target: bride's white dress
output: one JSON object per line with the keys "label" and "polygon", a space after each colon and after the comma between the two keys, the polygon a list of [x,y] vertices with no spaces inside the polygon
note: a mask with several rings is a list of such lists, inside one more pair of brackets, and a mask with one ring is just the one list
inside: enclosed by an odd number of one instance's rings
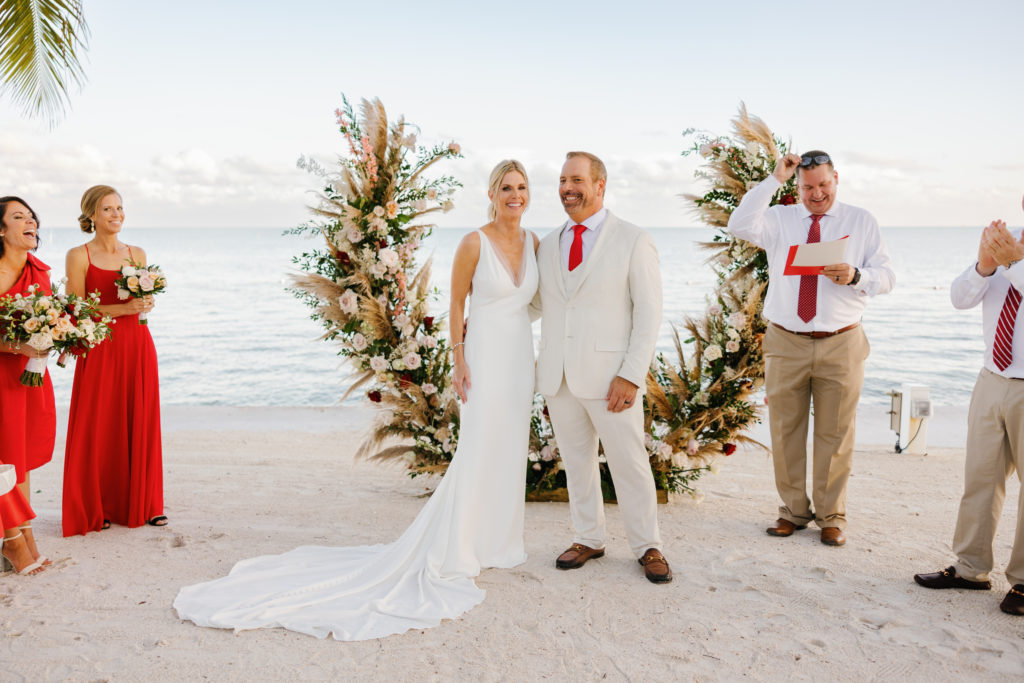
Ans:
{"label": "bride's white dress", "polygon": [[387,545],[351,547],[303,546],[281,555],[256,557],[238,562],[227,577],[183,588],[173,604],[180,617],[206,627],[245,629],[279,627],[323,638],[332,633],[336,640],[365,640],[438,625],[442,619],[455,618],[481,602],[485,594],[472,580],[484,567],[513,568],[526,560],[523,535],[525,473],[534,382],[532,333],[527,307],[537,288],[538,274],[531,235],[525,234],[522,265],[516,277],[482,230],[480,256],[473,279],[469,310],[470,323],[464,350],[472,381],[467,403],[461,406],[460,435],[454,458],[440,484],[415,520],[397,540]]}

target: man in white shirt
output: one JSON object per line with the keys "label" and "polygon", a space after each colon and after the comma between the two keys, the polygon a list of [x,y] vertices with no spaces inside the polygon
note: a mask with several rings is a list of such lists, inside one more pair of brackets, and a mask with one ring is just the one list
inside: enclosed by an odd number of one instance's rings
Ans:
{"label": "man in white shirt", "polygon": [[575,569],[604,554],[606,533],[598,455],[599,440],[603,446],[629,543],[648,580],[658,584],[672,581],[672,573],[661,551],[655,485],[644,441],[643,395],[658,336],[662,312],[662,295],[658,256],[651,237],[641,229],[618,218],[602,206],[607,176],[603,162],[588,152],[569,152],[561,173],[558,193],[570,221],[541,240],[537,255],[541,283],[533,305],[542,315],[542,333],[537,361],[537,391],[545,396],[561,458],[565,467],[575,537],[571,546],[556,559],[558,569]]}
{"label": "man in white shirt", "polygon": [[[914,575],[917,584],[934,589],[956,588],[991,590],[989,574],[994,565],[993,541],[1005,496],[1005,481],[1016,470],[1019,479],[1024,471],[1024,322],[1024,312],[1019,311],[1024,284],[1024,234],[1010,234],[1003,221],[993,221],[983,233],[977,261],[955,280],[950,288],[953,306],[964,310],[982,304],[986,347],[985,360],[974,389],[970,406],[966,447],[964,493],[960,504],[953,542],[957,563],[939,572]],[[1005,574],[1012,587],[1000,605],[1003,612],[1024,617],[1024,496],[1020,496],[1014,542]]]}
{"label": "man in white shirt", "polygon": [[[868,211],[835,201],[839,177],[828,154],[819,150],[799,156],[790,153],[778,161],[772,175],[747,192],[729,219],[729,232],[764,249],[769,263],[769,283],[763,311],[768,327],[764,340],[765,380],[776,484],[782,501],[777,522],[766,530],[769,535],[787,537],[813,520],[821,529],[821,542],[834,547],[845,544],[846,487],[851,467],[856,413],[869,346],[860,322],[868,297],[891,291],[895,279],[886,247],[875,219]],[[818,275],[784,275],[791,245],[838,240],[846,237],[845,261],[823,267]],[[802,205],[769,205],[777,190],[796,173]],[[811,499],[806,493],[807,435],[812,399],[814,410],[813,483]]]}

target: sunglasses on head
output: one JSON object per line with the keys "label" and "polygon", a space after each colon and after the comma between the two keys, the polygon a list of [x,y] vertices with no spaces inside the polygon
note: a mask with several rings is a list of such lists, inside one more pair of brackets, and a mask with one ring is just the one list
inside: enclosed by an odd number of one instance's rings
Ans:
{"label": "sunglasses on head", "polygon": [[823,165],[832,161],[829,155],[825,154],[811,156],[807,155],[801,156],[800,167],[808,167],[814,165]]}

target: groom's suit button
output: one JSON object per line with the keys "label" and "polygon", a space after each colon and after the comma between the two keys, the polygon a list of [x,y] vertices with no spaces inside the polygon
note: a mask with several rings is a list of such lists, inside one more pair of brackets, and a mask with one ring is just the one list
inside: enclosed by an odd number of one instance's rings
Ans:
{"label": "groom's suit button", "polygon": [[556,567],[560,569],[570,569],[582,567],[588,560],[601,557],[605,554],[604,548],[596,549],[577,543],[575,543],[560,555],[556,561]]}

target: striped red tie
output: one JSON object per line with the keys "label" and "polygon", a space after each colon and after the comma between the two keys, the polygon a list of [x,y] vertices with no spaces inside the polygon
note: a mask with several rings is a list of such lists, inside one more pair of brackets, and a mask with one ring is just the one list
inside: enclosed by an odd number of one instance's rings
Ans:
{"label": "striped red tie", "polygon": [[[801,275],[797,312],[799,316],[804,322],[808,322],[816,316],[816,298],[818,279],[818,275]],[[820,241],[820,221],[821,215],[813,215],[806,243],[816,243]]]}
{"label": "striped red tie", "polygon": [[999,370],[1005,370],[1013,360],[1012,343],[1016,318],[1021,299],[1021,292],[1011,285],[1008,291],[998,320],[993,349],[993,361]]}

